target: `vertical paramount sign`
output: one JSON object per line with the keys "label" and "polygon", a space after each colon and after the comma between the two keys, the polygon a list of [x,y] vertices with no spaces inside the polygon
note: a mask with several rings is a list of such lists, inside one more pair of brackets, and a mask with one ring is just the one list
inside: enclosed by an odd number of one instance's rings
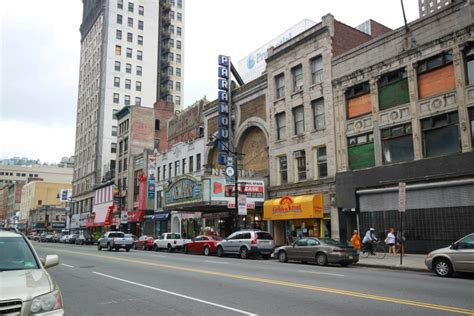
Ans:
{"label": "vertical paramount sign", "polygon": [[230,110],[231,110],[230,102],[231,98],[230,79],[230,57],[221,55],[218,55],[218,112],[219,113],[218,120],[218,164],[225,165],[229,147],[230,132],[231,128],[230,124],[231,116]]}

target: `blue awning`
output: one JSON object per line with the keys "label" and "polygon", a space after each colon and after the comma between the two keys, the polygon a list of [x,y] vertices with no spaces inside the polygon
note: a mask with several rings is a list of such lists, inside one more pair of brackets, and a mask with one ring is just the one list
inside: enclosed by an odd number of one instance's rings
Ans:
{"label": "blue awning", "polygon": [[170,213],[168,212],[159,212],[161,213],[156,213],[152,215],[147,215],[143,217],[146,219],[150,219],[158,221],[164,221],[169,219]]}

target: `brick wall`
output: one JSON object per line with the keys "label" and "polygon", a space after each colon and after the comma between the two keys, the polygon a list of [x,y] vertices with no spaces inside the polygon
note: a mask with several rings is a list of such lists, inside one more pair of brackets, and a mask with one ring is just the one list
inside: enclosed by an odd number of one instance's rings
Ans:
{"label": "brick wall", "polygon": [[258,117],[264,120],[266,120],[266,116],[265,95],[263,95],[243,104],[240,107],[241,115],[240,122],[244,122],[246,120],[251,117]]}
{"label": "brick wall", "polygon": [[218,118],[217,116],[209,119],[208,120],[208,135],[211,135],[217,132],[218,124]]}
{"label": "brick wall", "polygon": [[375,38],[391,31],[393,30],[375,21],[371,20],[370,19],[371,27],[371,34],[372,38]]}
{"label": "brick wall", "polygon": [[163,152],[167,150],[168,146],[166,128],[166,123],[174,114],[174,104],[170,102],[159,101],[154,104],[154,120],[160,120],[160,130],[154,130],[154,140],[159,139],[160,141],[159,152]]}
{"label": "brick wall", "polygon": [[268,175],[268,145],[264,134],[258,127],[252,127],[247,130],[245,134],[241,139],[239,148],[239,152],[247,154],[242,158],[243,165],[243,169],[248,170],[255,170],[256,174]]}
{"label": "brick wall", "polygon": [[334,23],[334,29],[333,46],[332,50],[333,52],[333,56],[337,56],[359,45],[372,39],[372,37],[365,33],[355,29],[345,24],[335,20]]}

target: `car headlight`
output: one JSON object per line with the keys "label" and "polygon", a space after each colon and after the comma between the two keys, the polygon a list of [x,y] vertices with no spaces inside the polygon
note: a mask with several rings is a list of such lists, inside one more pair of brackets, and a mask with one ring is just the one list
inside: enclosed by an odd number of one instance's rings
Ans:
{"label": "car headlight", "polygon": [[63,307],[62,299],[61,294],[58,289],[54,291],[37,297],[32,301],[31,309],[30,310],[32,314],[36,314],[50,311],[59,309]]}

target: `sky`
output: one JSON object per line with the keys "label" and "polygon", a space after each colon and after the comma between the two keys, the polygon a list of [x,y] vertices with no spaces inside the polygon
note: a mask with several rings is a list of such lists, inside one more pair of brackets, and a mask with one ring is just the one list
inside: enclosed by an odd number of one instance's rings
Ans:
{"label": "sky", "polygon": [[[79,68],[80,38],[79,29],[82,16],[82,0],[16,0],[2,2],[0,12],[0,159],[16,156],[39,159],[43,162],[58,163],[62,157],[74,155],[74,144]],[[331,13],[338,20],[350,26],[356,26],[371,18],[391,28],[397,28],[403,26],[403,17],[399,0],[291,0],[185,0],[185,28],[184,105],[188,106],[205,95],[209,101],[217,97],[217,55],[230,55],[234,64],[305,18],[319,23],[322,16]],[[418,18],[418,0],[404,0],[408,22]]]}

